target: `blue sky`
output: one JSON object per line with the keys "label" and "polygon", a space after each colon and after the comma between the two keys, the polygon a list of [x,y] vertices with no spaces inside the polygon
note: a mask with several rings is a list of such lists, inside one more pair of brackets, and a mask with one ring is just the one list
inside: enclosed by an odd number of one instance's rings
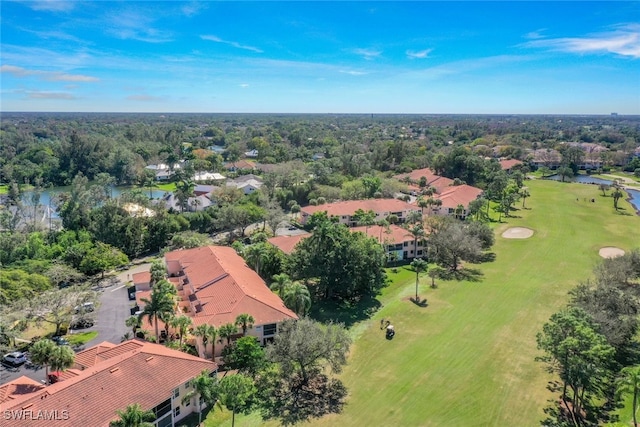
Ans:
{"label": "blue sky", "polygon": [[1,1],[1,111],[185,112],[378,113],[479,113],[550,114],[640,114],[640,2],[263,2]]}

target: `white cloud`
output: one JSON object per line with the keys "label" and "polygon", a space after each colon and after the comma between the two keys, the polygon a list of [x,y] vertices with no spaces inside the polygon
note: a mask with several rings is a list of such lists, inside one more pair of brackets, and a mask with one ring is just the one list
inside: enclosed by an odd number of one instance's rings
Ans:
{"label": "white cloud", "polygon": [[543,38],[544,38],[544,35],[541,33],[547,29],[539,29],[528,33],[524,35],[524,38],[532,40]]}
{"label": "white cloud", "polygon": [[73,94],[66,92],[61,92],[39,91],[25,91],[27,97],[31,99],[45,99],[68,100],[72,100],[77,99]]}
{"label": "white cloud", "polygon": [[38,11],[66,12],[74,9],[75,5],[75,1],[51,0],[40,0],[36,1],[30,1],[26,2],[31,9]]}
{"label": "white cloud", "polygon": [[239,85],[241,88],[248,88],[249,86],[249,84],[244,83]]}
{"label": "white cloud", "polygon": [[345,70],[340,70],[339,72],[341,73],[350,75],[355,76],[365,75],[369,73],[363,71]]}
{"label": "white cloud", "polygon": [[153,14],[147,11],[127,10],[117,12],[105,16],[107,32],[115,37],[126,40],[130,39],[150,43],[163,43],[173,41],[173,34],[169,31],[156,29],[150,25],[154,22]]}
{"label": "white cloud", "polygon": [[249,50],[258,53],[263,53],[263,50],[255,47],[241,44],[237,42],[224,40],[214,35],[202,35],[199,37],[203,40],[206,40],[229,45],[239,49]]}
{"label": "white cloud", "polygon": [[181,9],[182,12],[185,16],[190,17],[194,16],[198,14],[203,10],[206,9],[206,5],[202,3],[194,1],[191,2],[182,6]]}
{"label": "white cloud", "polygon": [[407,50],[406,53],[407,57],[411,59],[422,59],[427,58],[430,53],[431,53],[433,49],[426,49],[419,51],[415,51]]}
{"label": "white cloud", "polygon": [[365,59],[367,60],[371,60],[375,58],[380,56],[382,53],[381,51],[373,49],[359,48],[358,48],[351,51],[357,55],[361,56]]}
{"label": "white cloud", "polygon": [[640,58],[640,24],[632,24],[630,25],[618,26],[618,29],[609,32],[599,33],[583,37],[574,37],[543,39],[534,40],[523,44],[524,47],[541,48],[548,48],[554,50],[566,52],[587,54],[592,53],[611,53],[636,58]]}
{"label": "white cloud", "polygon": [[37,76],[45,80],[50,81],[84,82],[95,82],[100,80],[98,78],[90,76],[77,74],[69,74],[53,71],[29,70],[24,68],[11,65],[2,65],[0,68],[0,73],[7,73],[11,74],[15,77],[22,78],[32,76]]}

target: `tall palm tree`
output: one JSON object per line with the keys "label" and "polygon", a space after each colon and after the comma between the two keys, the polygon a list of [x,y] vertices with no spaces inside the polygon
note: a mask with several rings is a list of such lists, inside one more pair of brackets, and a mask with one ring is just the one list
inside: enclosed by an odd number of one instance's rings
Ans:
{"label": "tall palm tree", "polygon": [[621,372],[622,376],[618,379],[617,392],[620,393],[631,393],[633,396],[632,410],[633,408],[633,419],[634,427],[638,426],[637,418],[638,402],[638,398],[640,394],[640,366],[629,366],[622,369]]}
{"label": "tall palm tree", "polygon": [[424,260],[420,258],[415,258],[410,264],[416,273],[416,277],[415,298],[417,302],[419,297],[418,295],[419,277],[419,276],[421,272],[427,271],[428,267],[428,263]]}
{"label": "tall palm tree", "polygon": [[530,197],[530,192],[527,187],[523,187],[520,191],[520,197],[522,198],[523,202],[522,207],[525,208],[525,202],[526,198]]}
{"label": "tall palm tree", "polygon": [[430,206],[430,200],[434,200],[432,198],[426,199],[423,197],[421,196],[417,198],[416,203],[417,201],[417,206],[421,208],[421,213],[424,214],[424,208]]}
{"label": "tall palm tree", "polygon": [[292,282],[289,276],[285,273],[281,273],[273,276],[273,280],[274,280],[271,284],[270,289],[277,292],[282,299],[285,290]]}
{"label": "tall palm tree", "polygon": [[152,427],[154,426],[153,422],[156,418],[155,414],[149,410],[143,410],[140,404],[136,403],[128,405],[125,410],[117,410],[116,413],[120,416],[118,420],[111,421],[109,424],[110,427]]}
{"label": "tall palm tree", "polygon": [[189,328],[192,324],[192,320],[189,316],[181,315],[179,316],[174,316],[169,322],[171,327],[178,329],[179,335],[180,336],[179,341],[179,345],[182,350],[182,346],[184,337],[187,333]]}
{"label": "tall palm tree", "polygon": [[464,209],[464,205],[460,204],[458,204],[455,209],[455,212],[456,218],[460,218],[464,212],[465,208]]}
{"label": "tall palm tree", "polygon": [[[214,357],[215,344],[215,340],[217,337],[217,331],[214,326],[209,324],[204,323],[197,326],[194,331],[194,335],[201,338],[203,343],[205,356],[206,354],[206,346],[210,339],[211,339],[212,343],[213,348],[212,349],[212,360]],[[214,335],[212,339],[210,338]]]}
{"label": "tall palm tree", "polygon": [[218,329],[219,335],[221,338],[225,338],[227,341],[227,345],[229,345],[231,340],[231,337],[237,333],[237,329],[235,325],[230,323],[228,323],[223,325]]}
{"label": "tall palm tree", "polygon": [[255,270],[258,275],[260,275],[260,270],[265,257],[267,252],[266,247],[264,243],[257,243],[246,247],[245,251],[245,255],[247,263]]}
{"label": "tall palm tree", "polygon": [[623,193],[621,192],[619,188],[615,188],[615,189],[612,194],[612,196],[614,200],[614,207],[617,212],[618,209],[618,203],[619,199],[623,197]]}
{"label": "tall palm tree", "polygon": [[134,335],[136,332],[141,326],[142,325],[141,320],[138,316],[130,316],[130,317],[126,319],[125,324],[127,327],[131,327]]}
{"label": "tall palm tree", "polygon": [[245,313],[241,313],[243,314],[238,315],[235,320],[235,325],[241,327],[241,328],[243,332],[243,336],[246,336],[247,329],[252,328],[255,321],[253,317],[249,314]]}
{"label": "tall palm tree", "polygon": [[168,316],[174,314],[174,301],[172,295],[166,292],[162,286],[156,286],[153,291],[150,299],[142,298],[142,301],[146,304],[139,316],[140,322],[146,317],[151,325],[155,326],[156,342],[160,338],[158,321],[163,319],[167,320]]}
{"label": "tall palm tree", "polygon": [[183,212],[187,206],[188,199],[194,195],[195,183],[189,179],[184,179],[176,183],[175,197],[178,199],[181,212]]}
{"label": "tall palm tree", "polygon": [[198,426],[200,426],[202,422],[202,403],[209,405],[214,405],[218,400],[217,384],[215,379],[211,376],[207,370],[203,370],[200,374],[191,381],[192,389],[183,397],[182,402],[183,404],[195,397],[197,402],[198,412]]}
{"label": "tall palm tree", "polygon": [[56,346],[52,353],[50,361],[50,368],[54,371],[63,371],[73,366],[75,359],[75,354],[71,348],[67,344],[62,346]]}
{"label": "tall palm tree", "polygon": [[152,262],[150,269],[151,282],[151,286],[165,279],[166,279],[167,272],[165,264],[161,260],[157,260]]}
{"label": "tall palm tree", "polygon": [[30,350],[30,357],[32,362],[37,365],[45,366],[45,385],[48,384],[49,378],[49,367],[51,366],[54,356],[54,352],[57,346],[54,342],[48,339],[42,339],[33,344]]}
{"label": "tall palm tree", "polygon": [[303,283],[296,282],[286,288],[283,300],[286,306],[300,316],[304,316],[308,311],[311,305],[311,297],[308,288]]}
{"label": "tall palm tree", "polygon": [[414,243],[413,247],[414,251],[414,255],[418,256],[417,255],[418,240],[423,239],[426,235],[425,231],[422,225],[423,224],[416,224],[411,226],[408,230],[414,238]]}

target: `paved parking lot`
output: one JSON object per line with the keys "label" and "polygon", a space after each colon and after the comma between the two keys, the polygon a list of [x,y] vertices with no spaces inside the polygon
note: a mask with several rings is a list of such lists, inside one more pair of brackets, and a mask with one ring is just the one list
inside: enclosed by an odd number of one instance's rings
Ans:
{"label": "paved parking lot", "polygon": [[[143,264],[126,271],[119,273],[114,281],[108,286],[99,289],[100,305],[97,310],[95,325],[90,328],[74,331],[70,334],[81,332],[92,331],[98,331],[96,338],[90,341],[77,351],[107,341],[116,344],[120,343],[123,335],[131,330],[125,324],[126,319],[130,316],[130,308],[133,303],[129,301],[127,291],[128,281],[132,274],[141,271],[148,271],[150,264]],[[16,369],[11,369],[0,365],[0,385],[24,375],[37,381],[45,381],[45,368],[35,369],[24,366]]]}

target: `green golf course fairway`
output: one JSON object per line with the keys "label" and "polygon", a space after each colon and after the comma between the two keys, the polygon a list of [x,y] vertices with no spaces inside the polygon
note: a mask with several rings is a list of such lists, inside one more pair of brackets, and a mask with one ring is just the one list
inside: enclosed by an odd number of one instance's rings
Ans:
{"label": "green golf course fairway", "polygon": [[[520,201],[511,217],[496,225],[495,261],[469,267],[480,269],[484,275],[480,282],[437,281],[438,289],[430,289],[431,278],[423,274],[420,280],[420,297],[428,299],[428,307],[419,307],[407,300],[415,291],[415,274],[406,267],[389,274],[393,282],[379,298],[384,306],[371,318],[351,328],[354,340],[348,364],[340,376],[349,390],[349,398],[342,414],[323,417],[304,425],[319,426],[398,426],[487,427],[538,426],[548,400],[554,397],[545,387],[552,377],[545,373],[543,364],[534,360],[539,353],[536,348],[536,334],[553,313],[567,303],[569,290],[591,276],[594,265],[601,260],[598,254],[600,247],[613,246],[628,250],[640,246],[640,220],[627,202],[620,200],[621,212],[614,211],[612,197],[603,197],[597,186],[535,180],[526,182],[532,196],[526,199],[527,209],[522,209]],[[501,237],[503,231],[515,225],[534,229],[534,235],[527,239],[505,239]],[[206,426],[231,426],[230,413],[216,409],[207,419]],[[391,319],[397,331],[394,340],[386,340],[379,324],[382,318]],[[236,425],[247,426],[263,425],[257,412],[246,416],[236,416]],[[630,418],[630,411],[625,411],[622,422]]]}
{"label": "green golf course fairway", "polygon": [[[407,271],[391,276],[395,283],[382,294],[383,308],[370,320],[356,327],[357,334],[347,366],[341,376],[349,391],[349,400],[341,415],[325,417],[310,424],[321,426],[536,426],[543,417],[543,408],[552,395],[545,387],[550,377],[545,373],[542,364],[533,360],[537,355],[535,336],[549,316],[566,303],[568,291],[581,281],[590,277],[593,266],[600,260],[598,249],[604,246],[616,246],[628,251],[640,243],[640,217],[633,215],[630,204],[620,201],[621,213],[614,211],[612,198],[602,196],[597,186],[534,180],[526,182],[532,196],[526,200],[527,209],[513,212],[514,217],[496,227],[495,261],[477,266],[485,275],[480,282],[440,282],[438,289],[429,289],[429,277],[421,278],[420,296],[428,299],[429,307],[421,308],[406,300],[415,292],[415,274]],[[535,230],[532,238],[506,240],[499,235],[511,226],[523,226]],[[397,332],[393,340],[387,341],[379,327],[381,318],[391,318]]]}

